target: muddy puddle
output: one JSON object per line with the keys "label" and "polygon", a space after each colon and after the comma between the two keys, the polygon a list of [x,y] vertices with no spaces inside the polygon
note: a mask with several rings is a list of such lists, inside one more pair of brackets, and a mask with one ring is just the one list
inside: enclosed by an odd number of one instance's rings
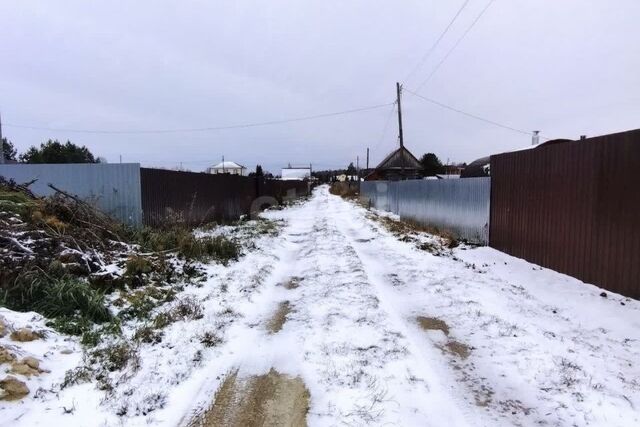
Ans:
{"label": "muddy puddle", "polygon": [[[415,319],[422,329],[427,331],[432,330],[441,330],[448,338],[449,336],[449,325],[444,321],[434,317],[428,317],[420,316]],[[466,359],[470,354],[471,348],[465,344],[449,338],[448,341],[443,345],[437,345],[440,349],[450,354],[457,356],[462,359]]]}
{"label": "muddy puddle", "polygon": [[229,374],[216,394],[213,405],[202,414],[188,424],[189,427],[273,427],[277,426],[296,427],[307,426],[306,417],[309,406],[310,394],[301,379],[288,376],[271,369],[268,374],[239,379],[236,371]]}

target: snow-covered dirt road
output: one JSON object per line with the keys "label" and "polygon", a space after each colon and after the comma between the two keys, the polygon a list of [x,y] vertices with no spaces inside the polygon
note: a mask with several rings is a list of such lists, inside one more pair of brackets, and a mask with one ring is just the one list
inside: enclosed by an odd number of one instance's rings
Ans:
{"label": "snow-covered dirt road", "polygon": [[[227,335],[228,371],[245,378],[275,371],[302,379],[310,393],[309,425],[431,425],[435,426],[522,425],[638,425],[640,405],[640,303],[614,295],[600,297],[600,289],[487,248],[441,249],[439,256],[416,247],[433,248],[427,235],[404,236],[413,242],[402,242],[364,209],[329,193],[327,187],[320,187],[309,202],[293,208],[267,213],[269,217],[285,219],[288,225],[281,236],[279,252],[243,320]],[[214,389],[222,383],[225,370],[218,369],[214,380],[201,394],[200,405],[210,404]],[[281,318],[276,333],[271,327],[273,316]]]}
{"label": "snow-covered dirt road", "polygon": [[140,366],[107,396],[89,382],[63,390],[58,394],[3,410],[0,424],[21,425],[284,425],[334,426],[338,425],[455,426],[543,425],[556,426],[640,426],[640,303],[602,290],[488,248],[444,247],[438,238],[414,231],[391,218],[330,194],[327,187],[319,187],[307,202],[262,214],[283,224],[281,232],[257,238],[254,249],[232,265],[210,264],[204,284],[188,287],[177,297],[201,303],[202,316],[166,326],[161,344],[139,347]]}

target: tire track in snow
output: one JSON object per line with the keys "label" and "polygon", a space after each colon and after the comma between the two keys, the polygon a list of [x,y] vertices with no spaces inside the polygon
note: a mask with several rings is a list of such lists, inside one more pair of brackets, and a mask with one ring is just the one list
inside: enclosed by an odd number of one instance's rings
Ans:
{"label": "tire track in snow", "polygon": [[344,219],[349,222],[349,214],[334,211],[338,203],[330,203],[326,189],[319,189],[306,208],[318,212],[311,230],[302,244],[294,275],[302,278],[294,297],[289,299],[296,310],[284,325],[282,333],[293,335],[304,355],[299,370],[310,390],[312,403],[309,419],[311,425],[443,425],[474,425],[478,419],[465,406],[459,407],[450,394],[450,386],[441,382],[442,374],[434,372],[428,362],[441,357],[435,348],[427,358],[423,350],[411,340],[407,329],[381,299],[378,288],[371,281],[366,268],[355,248],[354,238],[343,232],[340,225]]}
{"label": "tire track in snow", "polygon": [[[279,253],[268,266],[271,271],[251,295],[251,303],[243,306],[244,320],[232,328],[221,365],[239,367],[239,376],[265,375],[272,367],[281,373],[302,378],[312,397],[307,422],[313,426],[356,425],[449,426],[563,424],[580,419],[579,425],[587,424],[589,413],[578,404],[563,406],[570,391],[558,397],[539,387],[549,380],[535,377],[557,375],[555,356],[571,357],[572,348],[557,341],[553,348],[544,342],[548,337],[534,321],[551,319],[571,332],[573,345],[586,347],[590,345],[579,341],[581,332],[594,341],[601,330],[584,328],[567,313],[556,315],[554,306],[483,264],[488,260],[501,260],[500,255],[479,250],[458,252],[451,257],[436,257],[398,240],[366,216],[366,211],[319,188],[306,204],[266,214],[288,221],[274,248]],[[433,316],[447,321],[453,337],[476,346],[466,361],[444,354],[437,346],[446,344],[447,337],[439,332],[425,332],[417,327],[416,316]],[[265,325],[285,300],[291,309],[278,331],[272,334]],[[476,395],[486,392],[494,401],[480,408]],[[534,408],[532,416],[525,412],[525,405]],[[609,370],[622,367],[615,358],[615,362]],[[472,265],[475,256],[483,267]],[[609,343],[619,346],[617,335]],[[295,286],[285,286],[294,277]],[[625,354],[634,354],[629,344]],[[539,368],[538,374],[527,371]]]}

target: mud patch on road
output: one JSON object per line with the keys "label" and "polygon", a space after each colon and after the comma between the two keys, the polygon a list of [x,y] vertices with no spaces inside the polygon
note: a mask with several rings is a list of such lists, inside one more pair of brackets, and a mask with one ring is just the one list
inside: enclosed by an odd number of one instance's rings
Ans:
{"label": "mud patch on road", "polygon": [[245,427],[258,427],[277,426],[300,427],[307,425],[306,418],[309,406],[310,394],[301,379],[288,376],[271,369],[268,374],[243,379],[239,379],[236,371],[229,374],[216,394],[213,406],[188,424],[189,427],[214,427],[222,426]]}
{"label": "mud patch on road", "polygon": [[430,317],[418,316],[416,319],[421,328],[425,330],[438,330],[442,331],[445,335],[449,336],[449,328],[446,322],[434,317]]}
{"label": "mud patch on road", "polygon": [[291,278],[282,284],[282,285],[285,289],[290,290],[297,289],[299,286],[301,279],[302,278],[296,277],[291,277]]}
{"label": "mud patch on road", "polygon": [[278,308],[272,317],[267,324],[267,328],[271,334],[275,334],[281,330],[285,322],[286,322],[287,316],[291,311],[291,306],[289,301],[284,301],[279,304]]}
{"label": "mud patch on road", "polygon": [[464,344],[454,340],[449,340],[445,345],[445,349],[449,352],[456,355],[462,359],[466,359],[469,355],[471,350],[468,346]]}

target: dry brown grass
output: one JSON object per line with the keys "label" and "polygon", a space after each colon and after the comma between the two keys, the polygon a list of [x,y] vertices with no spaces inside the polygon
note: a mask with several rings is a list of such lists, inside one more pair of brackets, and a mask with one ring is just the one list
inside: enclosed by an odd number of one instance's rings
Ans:
{"label": "dry brown grass", "polygon": [[359,182],[335,182],[331,184],[329,191],[331,194],[340,196],[346,198],[350,199],[354,199],[358,197],[359,193]]}
{"label": "dry brown grass", "polygon": [[374,215],[373,219],[381,223],[388,231],[404,240],[409,239],[410,234],[421,233],[426,233],[440,238],[442,242],[442,247],[451,249],[458,246],[459,242],[455,236],[449,231],[440,229],[436,227],[423,225],[413,221],[407,220],[398,221],[388,217]]}

